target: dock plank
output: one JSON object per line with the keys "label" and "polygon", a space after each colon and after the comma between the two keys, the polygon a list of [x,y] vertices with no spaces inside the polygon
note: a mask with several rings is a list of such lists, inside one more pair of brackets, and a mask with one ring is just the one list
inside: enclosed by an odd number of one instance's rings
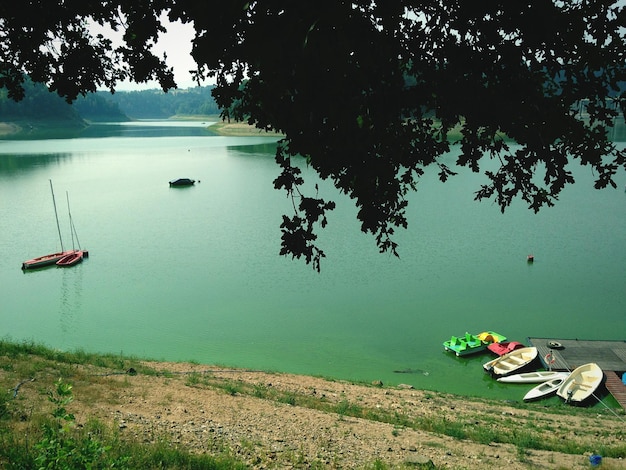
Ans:
{"label": "dock plank", "polygon": [[614,372],[608,371],[610,372],[605,372],[606,376],[606,380],[605,384],[607,389],[619,404],[626,410],[626,385],[623,384],[622,380],[618,374]]}

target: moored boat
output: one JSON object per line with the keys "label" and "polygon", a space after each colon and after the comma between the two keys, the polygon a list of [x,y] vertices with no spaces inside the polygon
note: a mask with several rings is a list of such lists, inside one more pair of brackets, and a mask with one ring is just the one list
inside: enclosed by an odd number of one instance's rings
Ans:
{"label": "moored boat", "polygon": [[64,256],[56,262],[56,265],[62,267],[68,267],[73,266],[83,261],[84,256],[84,252],[81,250],[75,250],[75,251]]}
{"label": "moored boat", "polygon": [[523,398],[524,401],[528,401],[535,400],[546,397],[555,393],[567,378],[570,375],[567,372],[566,375],[554,378],[539,384],[527,392]]}
{"label": "moored boat", "polygon": [[495,375],[502,376],[510,374],[526,366],[536,359],[538,352],[536,347],[525,347],[513,351],[483,364],[485,370]]}
{"label": "moored boat", "polygon": [[71,254],[75,251],[73,249],[65,251],[54,253],[31,259],[23,262],[22,267],[23,270],[39,268],[55,264],[62,258]]}
{"label": "moored boat", "polygon": [[486,331],[480,333],[476,336],[483,341],[487,343],[494,344],[502,343],[507,339],[504,335],[497,333],[493,331]]}
{"label": "moored boat", "polygon": [[52,182],[50,179],[49,181],[52,198],[56,222],[59,238],[61,249],[61,251],[52,253],[27,260],[22,263],[22,270],[41,268],[47,266],[54,264],[65,256],[74,252],[76,250],[65,250],[63,245],[56,204]]}
{"label": "moored boat", "polygon": [[569,403],[581,403],[591,396],[595,392],[602,382],[604,374],[601,368],[595,363],[587,363],[576,368],[565,381],[561,385],[555,393]]}
{"label": "moored boat", "polygon": [[466,332],[464,336],[456,337],[458,336],[452,336],[449,340],[444,342],[443,345],[445,350],[454,352],[458,356],[463,356],[483,351],[487,348],[488,343],[482,340],[477,336]]}
{"label": "moored boat", "polygon": [[172,186],[190,186],[195,184],[195,180],[187,178],[180,178],[175,180],[169,181],[169,185]]}
{"label": "moored boat", "polygon": [[488,345],[488,349],[492,352],[500,356],[504,355],[516,349],[519,349],[525,347],[525,345],[521,343],[515,341],[507,342],[502,342],[492,343]]}
{"label": "moored boat", "polygon": [[513,383],[539,383],[558,378],[565,378],[569,376],[570,372],[554,371],[531,371],[533,372],[520,373],[498,378],[498,382]]}

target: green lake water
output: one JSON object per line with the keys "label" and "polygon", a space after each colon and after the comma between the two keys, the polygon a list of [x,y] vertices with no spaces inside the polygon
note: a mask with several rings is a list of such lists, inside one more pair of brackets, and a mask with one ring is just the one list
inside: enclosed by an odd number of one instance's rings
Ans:
{"label": "green lake water", "polygon": [[[316,375],[359,381],[410,384],[418,388],[506,399],[521,399],[527,388],[497,383],[483,372],[481,364],[491,357],[487,354],[459,359],[443,351],[442,342],[454,334],[494,330],[522,343],[530,337],[626,340],[626,176],[620,172],[617,189],[593,190],[590,169],[572,168],[579,184],[565,190],[556,206],[534,214],[517,201],[504,216],[494,203],[472,201],[484,177],[465,172],[442,185],[435,174],[427,173],[410,199],[408,231],[398,231],[400,258],[378,253],[372,237],[360,233],[353,203],[304,168],[308,187],[320,185],[320,195],[339,203],[319,239],[326,254],[320,275],[303,263],[279,256],[281,214],[290,212],[291,202],[271,184],[279,172],[274,160],[274,137],[220,137],[207,134],[200,123],[148,123],[95,126],[82,138],[0,142],[0,303],[1,335],[15,340],[32,340],[58,349],[73,349]],[[82,246],[90,251],[89,259],[72,269],[55,268],[22,272],[21,261],[60,249],[48,180],[53,181],[65,247],[71,246],[66,196],[69,192],[72,215]],[[183,176],[201,181],[190,188],[169,188],[168,181]],[[526,263],[528,253],[535,254],[535,264]]]}

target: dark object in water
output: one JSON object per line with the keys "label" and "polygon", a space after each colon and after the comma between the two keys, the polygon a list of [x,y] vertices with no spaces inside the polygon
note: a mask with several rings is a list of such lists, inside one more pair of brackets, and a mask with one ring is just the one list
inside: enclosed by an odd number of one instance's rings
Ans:
{"label": "dark object in water", "polygon": [[394,373],[409,374],[422,374],[428,377],[429,373],[430,372],[421,369],[417,369],[407,368],[405,369],[397,370],[393,370]]}
{"label": "dark object in water", "polygon": [[178,178],[180,179],[173,180],[169,182],[170,187],[171,186],[189,186],[194,185],[195,182],[196,181],[188,178]]}

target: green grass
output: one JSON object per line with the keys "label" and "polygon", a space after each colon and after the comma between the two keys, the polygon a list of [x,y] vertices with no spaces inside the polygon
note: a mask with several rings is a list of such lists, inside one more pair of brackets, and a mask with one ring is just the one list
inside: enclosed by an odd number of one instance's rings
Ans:
{"label": "green grass", "polygon": [[[184,378],[187,387],[218,389],[230,395],[248,396],[277,403],[336,414],[339,420],[350,417],[391,424],[393,428],[392,435],[397,436],[407,429],[419,430],[483,444],[498,443],[513,444],[518,450],[520,460],[531,450],[544,450],[580,455],[593,451],[607,457],[626,458],[626,431],[611,431],[612,443],[608,444],[608,435],[597,423],[599,410],[559,406],[545,406],[537,404],[507,403],[514,411],[506,414],[467,413],[431,414],[412,413],[410,406],[390,409],[365,405],[363,401],[340,396],[334,400],[326,396],[302,392],[286,391],[261,383],[254,384],[216,376],[208,371],[188,373]],[[51,428],[54,420],[41,418],[12,387],[35,378],[33,385],[43,395],[49,394],[50,383],[61,375],[72,380],[96,382],[111,374],[126,374],[132,369],[141,374],[165,377],[181,376],[156,371],[135,358],[118,355],[91,354],[84,351],[62,352],[29,342],[17,343],[0,339],[0,375],[5,392],[0,394],[0,468],[32,468],[39,454],[36,445]],[[94,419],[80,429],[69,429],[72,445],[91,455],[95,453],[117,468],[243,468],[238,460],[223,449],[212,449],[211,455],[194,456],[166,440],[154,444],[121,440],[118,429],[110,429]],[[560,415],[577,415],[582,423],[572,438],[564,440],[558,421]],[[434,392],[426,392],[422,398],[437,407],[449,407],[448,401],[455,398]],[[91,387],[94,396],[81,396],[82,402],[95,404],[100,398],[96,387]],[[463,398],[475,404],[476,411],[489,405],[489,401],[476,398]],[[12,431],[23,426],[29,422],[28,434]],[[119,380],[115,386],[122,388],[131,386],[129,381]],[[95,439],[98,446],[92,449],[88,441]],[[298,462],[300,458],[295,451],[293,461]]]}

